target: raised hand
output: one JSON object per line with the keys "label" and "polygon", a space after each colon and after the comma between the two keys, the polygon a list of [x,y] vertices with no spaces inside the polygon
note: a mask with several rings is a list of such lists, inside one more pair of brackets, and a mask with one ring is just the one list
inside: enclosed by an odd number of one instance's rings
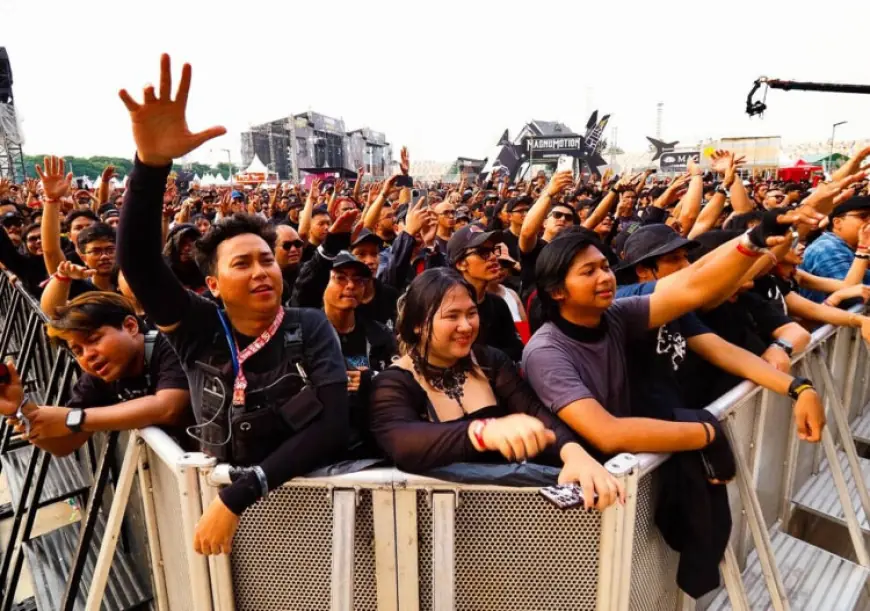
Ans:
{"label": "raised hand", "polygon": [[5,197],[11,189],[12,184],[10,180],[4,178],[0,178],[0,198]]}
{"label": "raised hand", "polygon": [[731,166],[733,157],[734,157],[732,152],[723,150],[716,150],[711,156],[712,165],[711,166],[713,170],[719,174],[724,175]]}
{"label": "raised hand", "polygon": [[25,188],[27,192],[30,196],[35,196],[38,192],[39,180],[35,179],[25,179]]}
{"label": "raised hand", "polygon": [[355,224],[356,220],[360,213],[360,211],[355,209],[353,210],[349,210],[341,214],[333,223],[329,230],[329,234],[351,233]]}
{"label": "raised hand", "polygon": [[101,175],[101,179],[103,183],[108,183],[113,177],[117,177],[114,166],[108,165],[103,171]]}
{"label": "raised hand", "polygon": [[383,186],[382,184],[380,195],[386,198],[393,191],[395,183],[398,178],[398,175],[392,175],[384,181]]}
{"label": "raised hand", "polygon": [[65,196],[69,193],[71,187],[73,176],[72,172],[64,174],[65,168],[65,162],[63,158],[54,156],[44,157],[44,171],[39,165],[35,165],[35,169],[43,184],[44,192],[47,200],[58,200]]}
{"label": "raised hand", "polygon": [[692,158],[690,158],[687,165],[687,171],[690,177],[701,176],[704,174],[699,164]]}
{"label": "raised hand", "polygon": [[862,167],[861,164],[870,154],[870,147],[866,147],[857,154],[849,159],[846,163],[835,171],[832,175],[832,181],[842,180],[861,171],[865,171],[870,170],[870,164],[866,165]]}
{"label": "raised hand", "polygon": [[835,198],[854,183],[864,179],[866,176],[866,171],[860,171],[854,174],[848,175],[842,178],[828,182],[819,183],[813,193],[803,200],[799,210],[803,210],[807,208],[811,208],[823,216],[829,215],[836,203]]}
{"label": "raised hand", "polygon": [[407,176],[408,174],[410,165],[409,156],[407,148],[403,146],[401,150],[400,157],[401,159],[400,164],[401,174]]}
{"label": "raised hand", "polygon": [[64,260],[59,265],[57,269],[58,274],[74,280],[86,280],[92,278],[96,275],[96,270],[92,269],[69,262],[71,261]]}
{"label": "raised hand", "polygon": [[573,172],[569,170],[564,171],[553,174],[547,187],[547,193],[551,198],[556,196],[566,189],[573,185]]}
{"label": "raised hand", "polygon": [[186,119],[186,108],[190,86],[192,70],[189,64],[184,64],[175,101],[171,99],[171,88],[172,80],[169,54],[162,54],[161,59],[159,97],[155,94],[154,85],[148,85],[143,92],[143,104],[137,103],[125,89],[119,90],[119,96],[129,111],[139,159],[145,164],[155,166],[164,166],[170,164],[172,160],[189,153],[207,141],[227,133],[223,126],[215,126],[200,132],[193,133],[189,130]]}
{"label": "raised hand", "polygon": [[432,223],[437,215],[429,208],[424,208],[423,205],[425,198],[420,198],[417,203],[410,206],[405,220],[405,231],[412,236],[416,236],[428,223]]}

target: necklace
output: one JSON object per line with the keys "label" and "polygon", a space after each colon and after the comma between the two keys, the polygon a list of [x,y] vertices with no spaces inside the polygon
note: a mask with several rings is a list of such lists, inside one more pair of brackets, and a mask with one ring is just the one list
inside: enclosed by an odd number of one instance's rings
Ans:
{"label": "necklace", "polygon": [[443,393],[458,404],[464,415],[467,413],[461,401],[464,395],[464,385],[467,379],[468,365],[461,362],[447,368],[438,368],[425,361],[420,355],[413,353],[412,358],[413,367],[416,373],[424,379],[436,390]]}

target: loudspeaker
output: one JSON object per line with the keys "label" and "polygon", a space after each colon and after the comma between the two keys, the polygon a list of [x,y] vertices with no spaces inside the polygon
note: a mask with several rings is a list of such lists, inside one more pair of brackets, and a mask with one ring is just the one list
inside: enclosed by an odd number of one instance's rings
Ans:
{"label": "loudspeaker", "polygon": [[0,103],[9,103],[12,96],[12,86],[13,82],[11,64],[5,47],[0,47]]}

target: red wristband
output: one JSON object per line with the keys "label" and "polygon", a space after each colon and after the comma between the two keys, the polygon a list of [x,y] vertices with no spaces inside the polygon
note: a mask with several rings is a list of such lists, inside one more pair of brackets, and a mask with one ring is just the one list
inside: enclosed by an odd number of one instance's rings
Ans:
{"label": "red wristband", "polygon": [[488,423],[495,419],[489,419],[477,420],[472,423],[471,432],[473,438],[480,451],[486,451],[486,446],[483,437],[483,432]]}
{"label": "red wristband", "polygon": [[755,251],[750,249],[746,247],[742,244],[738,243],[737,246],[737,251],[743,255],[750,257],[755,258],[761,255],[761,251]]}
{"label": "red wristband", "polygon": [[61,282],[70,282],[71,278],[56,272],[52,277]]}

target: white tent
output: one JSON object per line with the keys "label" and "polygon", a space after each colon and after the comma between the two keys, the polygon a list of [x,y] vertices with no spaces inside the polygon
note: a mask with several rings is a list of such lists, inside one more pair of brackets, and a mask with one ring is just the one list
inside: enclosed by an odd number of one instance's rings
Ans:
{"label": "white tent", "polygon": [[778,158],[778,167],[783,168],[792,167],[795,165],[795,161],[787,156],[784,152],[780,151]]}
{"label": "white tent", "polygon": [[98,189],[101,185],[102,183],[102,179],[99,175],[93,183],[93,187],[94,189]]}
{"label": "white tent", "polygon": [[249,166],[242,174],[264,174],[268,175],[269,169],[262,162],[256,154],[255,155]]}
{"label": "white tent", "polygon": [[222,174],[218,173],[215,180],[215,185],[220,186],[224,186],[228,184],[229,184],[228,180],[223,177]]}
{"label": "white tent", "polygon": [[211,173],[206,173],[204,177],[200,181],[201,186],[205,186],[209,187],[215,185],[215,178]]}
{"label": "white tent", "polygon": [[193,184],[201,184],[202,180],[202,178],[197,174],[195,174],[192,181]]}

